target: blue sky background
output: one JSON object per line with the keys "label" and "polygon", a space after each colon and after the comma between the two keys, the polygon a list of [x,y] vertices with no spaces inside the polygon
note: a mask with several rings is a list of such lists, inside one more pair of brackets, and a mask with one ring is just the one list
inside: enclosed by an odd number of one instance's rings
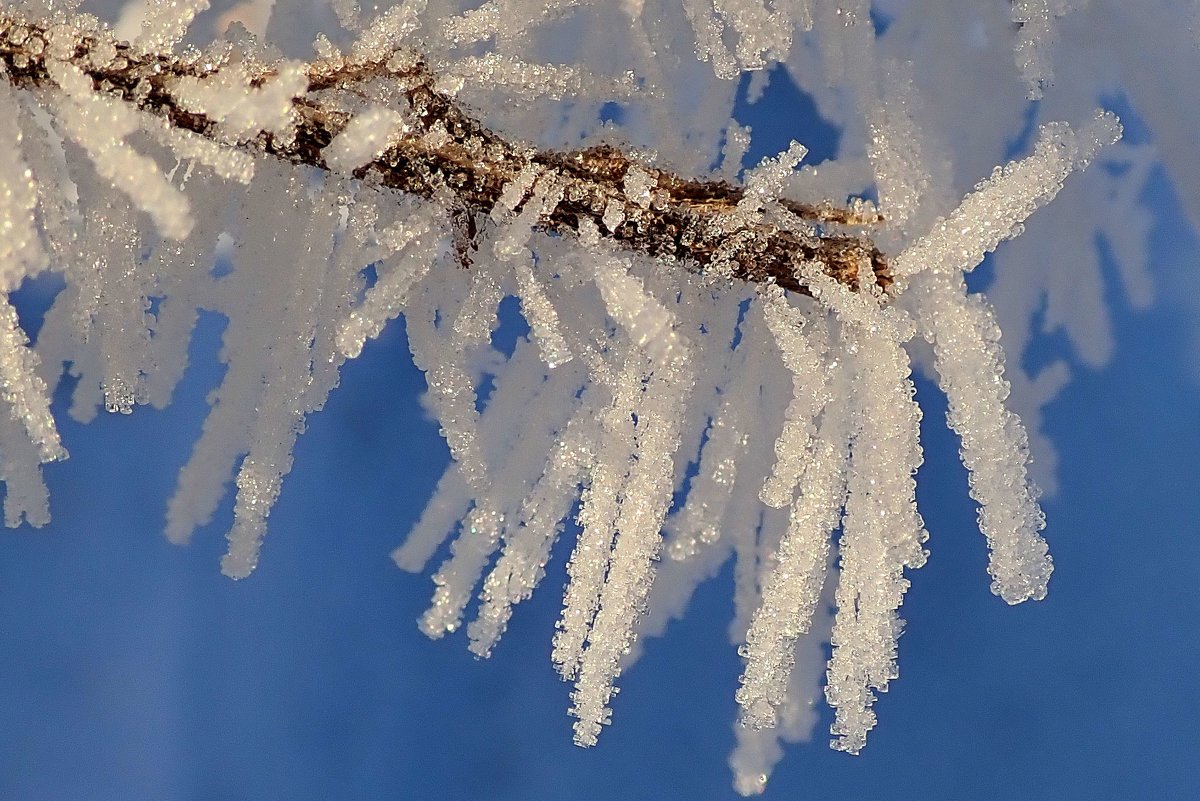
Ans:
{"label": "blue sky background", "polygon": [[[66,418],[66,385],[55,402],[72,459],[46,469],[55,522],[43,531],[0,532],[0,798],[22,801],[80,799],[665,799],[732,799],[728,766],[740,661],[726,639],[733,584],[728,571],[700,589],[691,608],[621,681],[614,722],[591,751],[571,746],[568,691],[551,668],[548,650],[566,573],[561,546],[539,593],[520,610],[491,660],[476,661],[460,636],[431,643],[414,626],[433,589],[427,576],[403,574],[387,557],[414,522],[446,462],[446,449],[417,401],[425,383],[408,356],[402,324],[394,325],[343,372],[342,385],[302,436],[256,574],[235,584],[217,571],[232,500],[186,549],[169,545],[161,536],[166,502],[204,419],[206,394],[219,379],[220,318],[206,317],[196,337],[193,365],[170,410],[102,417],[84,428]],[[1195,286],[1197,243],[1160,174],[1146,193],[1158,220],[1151,251],[1159,299],[1149,313],[1136,312],[1111,292],[1118,345],[1110,366],[1097,373],[1078,365],[1060,336],[1035,341],[1030,360],[1063,354],[1076,365],[1076,377],[1047,411],[1047,430],[1061,452],[1060,493],[1045,503],[1056,569],[1048,600],[1010,608],[987,591],[986,554],[939,392],[928,381],[919,384],[926,455],[917,493],[931,536],[929,565],[916,573],[902,613],[909,623],[900,643],[901,677],[876,705],[881,721],[859,759],[829,750],[824,733],[833,717],[824,709],[813,743],[791,746],[766,792],[769,799],[1190,799],[1200,797],[1200,693],[1194,679],[1200,662],[1196,454],[1200,449],[1200,394],[1192,342],[1198,323],[1166,288]],[[798,95],[776,81],[766,102],[741,112],[757,133],[755,157],[803,137],[817,155],[832,148],[830,128],[769,133],[782,103],[794,122]]]}

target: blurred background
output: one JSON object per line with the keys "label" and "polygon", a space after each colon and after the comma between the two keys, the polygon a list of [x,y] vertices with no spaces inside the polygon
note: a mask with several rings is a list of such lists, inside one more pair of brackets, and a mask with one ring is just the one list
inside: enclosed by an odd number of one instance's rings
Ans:
{"label": "blurred background", "polygon": [[[425,379],[411,364],[401,320],[343,369],[341,386],[301,438],[255,575],[236,584],[218,573],[233,498],[185,549],[162,538],[166,504],[207,411],[205,396],[221,379],[217,352],[223,319],[207,315],[198,330],[188,374],[171,407],[76,424],[65,414],[71,383],[61,386],[54,405],[71,460],[45,467],[54,522],[44,529],[0,532],[0,798],[21,801],[79,799],[670,799],[733,798],[728,767],[740,661],[725,632],[733,611],[730,570],[700,588],[690,608],[620,681],[613,723],[590,751],[572,746],[568,691],[548,659],[568,555],[561,544],[538,593],[518,611],[491,660],[471,657],[461,635],[432,643],[415,628],[433,590],[428,577],[403,574],[387,557],[417,518],[449,455],[419,402]],[[1010,608],[988,591],[986,552],[939,390],[927,380],[918,381],[925,459],[917,496],[930,534],[931,560],[916,574],[901,613],[908,623],[900,644],[900,678],[875,706],[881,720],[861,758],[828,749],[829,710],[822,708],[813,741],[790,746],[767,787],[767,798],[910,799],[1200,799],[1200,691],[1194,678],[1200,659],[1200,515],[1200,385],[1195,336],[1196,239],[1167,173],[1156,167],[1138,199],[1151,218],[1148,267],[1154,289],[1150,306],[1129,302],[1111,258],[1101,257],[1103,296],[1114,334],[1111,358],[1099,367],[1058,329],[1033,332],[1015,369],[1065,361],[1073,378],[1043,410],[1042,431],[1057,451],[1057,492],[1044,503],[1056,569],[1047,600]],[[747,165],[800,139],[818,162],[836,151],[838,129],[818,116],[811,100],[779,69],[756,104],[740,89],[737,118],[756,132]],[[26,288],[19,302],[23,320],[32,330],[47,301],[45,284]],[[1157,133],[1129,107],[1122,116],[1143,143],[1154,145]],[[978,290],[997,280],[989,263],[971,278]]]}

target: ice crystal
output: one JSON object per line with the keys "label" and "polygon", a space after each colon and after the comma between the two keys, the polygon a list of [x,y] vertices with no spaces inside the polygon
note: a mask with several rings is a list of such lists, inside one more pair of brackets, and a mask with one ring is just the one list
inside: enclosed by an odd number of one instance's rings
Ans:
{"label": "ice crystal", "polygon": [[[836,749],[858,753],[876,722],[875,699],[898,675],[899,607],[929,539],[914,499],[922,455],[909,345],[918,334],[933,347],[929,371],[944,391],[988,547],[993,591],[1009,603],[1044,597],[1052,568],[1031,467],[1038,436],[1005,405],[1030,382],[1005,364],[997,312],[962,277],[1075,181],[1126,181],[1102,213],[1122,262],[1137,262],[1146,228],[1131,200],[1150,163],[1136,144],[1110,149],[1122,126],[1089,92],[1052,89],[1055,29],[1104,2],[1025,0],[1006,14],[980,3],[941,14],[932,0],[904,5],[884,26],[866,2],[723,0],[606,4],[567,0],[492,0],[465,12],[456,3],[404,0],[382,10],[334,0],[331,9],[347,32],[317,35],[313,64],[286,59],[245,31],[201,49],[187,45],[207,0],[150,0],[132,45],[118,44],[102,22],[66,4],[30,2],[0,12],[0,137],[0,453],[7,525],[49,520],[41,464],[66,457],[49,404],[66,363],[76,378],[73,417],[169,403],[200,311],[223,314],[225,375],[167,511],[167,538],[181,544],[212,518],[232,479],[235,509],[222,571],[237,579],[253,572],[300,433],[338,383],[338,371],[399,315],[452,461],[394,561],[418,572],[453,534],[420,630],[434,638],[465,628],[471,651],[485,657],[497,647],[514,610],[541,582],[558,539],[575,530],[551,659],[571,690],[575,742],[592,746],[610,719],[620,673],[728,558],[736,559],[734,635],[743,661],[734,784],[742,794],[761,792],[784,741],[809,735],[824,639],[833,645],[824,680]],[[784,63],[846,136],[836,160],[799,168],[808,150],[799,141],[742,173],[753,132],[732,119],[736,76]],[[974,114],[959,71],[975,58],[1006,65],[995,107],[1018,118],[1026,92],[1044,99],[1030,152],[994,167],[1010,140],[996,114]],[[32,347],[8,294],[46,268],[66,281]],[[505,298],[516,297],[530,333],[504,354],[492,342]],[[1125,159],[1130,177],[1073,177],[1098,158]],[[946,144],[951,136],[987,143],[960,158]],[[914,20],[927,18],[945,42],[921,41]],[[1086,249],[1094,232],[1053,232]],[[940,19],[979,13],[957,29]],[[629,36],[596,36],[619,22]],[[536,36],[552,20],[562,38]]]}

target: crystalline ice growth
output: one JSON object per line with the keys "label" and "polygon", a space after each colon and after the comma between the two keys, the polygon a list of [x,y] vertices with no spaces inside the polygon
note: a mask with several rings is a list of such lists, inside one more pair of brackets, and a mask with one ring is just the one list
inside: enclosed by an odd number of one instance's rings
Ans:
{"label": "crystalline ice growth", "polygon": [[16,528],[23,520],[34,527],[42,527],[50,521],[48,490],[43,480],[39,464],[42,460],[37,448],[6,402],[0,401],[0,480],[5,484],[5,496],[3,505],[5,526]]}
{"label": "crystalline ice growth", "polygon": [[142,21],[141,32],[132,44],[135,48],[147,53],[170,52],[184,37],[194,17],[209,8],[209,0],[147,0],[145,15]]}
{"label": "crystalline ice growth", "polygon": [[[381,59],[387,56],[406,40],[420,25],[420,16],[425,10],[428,0],[402,0],[380,14],[362,30],[351,52],[351,59],[362,62]],[[352,19],[357,14],[351,14],[348,19]]]}
{"label": "crystalline ice growth", "polygon": [[348,311],[348,316],[339,326],[336,337],[336,344],[341,353],[348,358],[358,357],[366,341],[379,335],[388,321],[398,316],[408,303],[412,290],[428,273],[431,267],[447,249],[447,236],[445,216],[434,204],[415,203],[409,214],[383,232],[381,236],[385,249],[394,253],[377,266],[378,281],[367,290],[361,304]]}
{"label": "crystalline ice growth", "polygon": [[1064,123],[1050,123],[1042,126],[1031,156],[996,169],[990,177],[981,182],[948,217],[940,219],[930,231],[911,245],[893,261],[893,272],[901,278],[926,269],[939,272],[971,270],[1002,241],[1020,233],[1022,222],[1039,207],[1051,201],[1061,189],[1066,176],[1074,170],[1085,168],[1101,147],[1116,142],[1122,132],[1117,118],[1111,112],[1099,112],[1094,121],[1077,134]]}
{"label": "crystalline ice growth", "polygon": [[117,101],[94,92],[89,78],[78,67],[52,59],[46,59],[46,70],[67,97],[55,107],[54,115],[68,137],[84,148],[99,174],[127,195],[139,209],[149,215],[165,236],[178,239],[186,237],[192,226],[188,201],[183,194],[170,185],[152,160],[134,151],[124,139],[142,127],[139,115]]}
{"label": "crystalline ice growth", "polygon": [[554,445],[544,471],[523,503],[514,523],[507,532],[503,553],[484,582],[478,616],[468,628],[473,652],[486,656],[502,634],[512,613],[512,605],[528,598],[543,576],[545,566],[587,469],[593,464],[596,444],[595,408],[589,402],[581,403]]}
{"label": "crystalline ice growth", "polygon": [[980,505],[978,522],[991,550],[989,572],[993,579],[993,591],[1010,603],[1044,598],[1052,566],[1047,547],[1039,532],[1046,522],[1037,503],[1038,489],[1030,483],[1026,472],[1029,459],[1027,436],[1018,418],[1003,406],[1010,388],[1003,376],[1003,351],[999,343],[999,329],[989,305],[979,295],[967,295],[963,280],[938,275],[930,280],[922,295],[925,336],[933,343],[940,382],[949,399],[948,423],[962,438],[961,456],[969,472],[971,495]]}
{"label": "crystalline ice growth", "polygon": [[[553,213],[563,197],[563,186],[556,176],[548,174],[539,179],[531,197],[519,214],[503,227],[493,247],[496,258],[510,263],[515,274],[523,315],[529,323],[545,363],[552,368],[569,361],[573,358],[560,330],[558,314],[533,270],[534,256],[525,246],[532,232],[533,227]],[[493,219],[505,216],[502,205],[513,201],[503,196],[492,212]],[[519,185],[526,180],[528,174],[523,172],[516,181]],[[505,195],[509,194],[506,186]]]}
{"label": "crystalline ice growth", "polygon": [[575,67],[564,65],[529,63],[514,57],[491,53],[484,56],[458,59],[443,66],[441,74],[457,76],[480,86],[502,86],[507,88],[514,97],[530,99],[542,97],[558,100],[577,95],[586,87],[591,91],[602,86],[604,94],[614,98],[627,96],[637,90],[631,74],[619,79],[601,79]]}
{"label": "crystalline ice growth", "polygon": [[330,299],[325,293],[339,211],[333,195],[318,192],[310,201],[293,184],[280,193],[291,213],[298,213],[306,222],[304,230],[287,249],[274,242],[245,241],[238,261],[284,259],[289,269],[263,271],[288,274],[279,298],[270,303],[259,293],[277,287],[255,286],[248,287],[258,302],[242,312],[260,316],[258,324],[269,320],[269,330],[249,330],[250,339],[239,347],[259,349],[261,356],[257,404],[249,426],[249,446],[237,475],[233,525],[227,536],[229,549],[222,561],[222,572],[235,579],[247,576],[256,567],[268,516],[280,492],[283,477],[290,471],[294,444],[314,403],[324,405],[324,396],[314,399],[308,391],[312,378],[313,344],[322,321],[330,318],[324,311]]}
{"label": "crystalline ice growth", "polygon": [[838,522],[846,495],[847,411],[851,403],[846,365],[834,363],[822,369],[834,371],[835,399],[822,414],[822,422],[799,479],[799,493],[792,502],[788,527],[780,543],[774,565],[763,582],[762,599],[752,618],[743,652],[748,662],[736,697],[742,708],[742,722],[753,728],[772,728],[778,721],[779,710],[786,704],[798,638],[809,631],[822,591],[830,547],[830,537]]}
{"label": "crystalline ice growth", "polygon": [[807,322],[799,310],[789,304],[781,290],[772,286],[763,295],[765,316],[785,365],[793,379],[793,395],[785,416],[785,425],[775,444],[776,462],[760,494],[764,504],[781,509],[790,503],[809,456],[809,446],[816,418],[824,408],[829,398],[826,388],[827,371],[823,363],[825,343],[821,331],[805,332]]}
{"label": "crystalline ice growth", "polygon": [[392,133],[405,127],[405,115],[394,109],[381,106],[373,106],[354,117],[342,132],[323,150],[322,155],[327,165],[333,170],[346,173],[375,159],[389,146],[389,139]]}
{"label": "crystalline ice growth", "polygon": [[[34,213],[38,203],[38,187],[33,172],[22,153],[24,136],[16,112],[0,116],[0,139],[12,144],[12,156],[0,161],[0,290],[9,291],[16,288],[24,277],[38,272],[44,265],[46,260],[39,240]],[[20,108],[16,93],[6,82],[0,82],[0,107],[16,111]]]}
{"label": "crystalline ice growth", "polygon": [[738,204],[738,213],[746,215],[751,215],[761,211],[764,205],[780,196],[787,180],[808,152],[807,148],[793,140],[788,149],[774,158],[764,158],[757,167],[747,172],[745,178],[745,194]]}
{"label": "crystalline ice growth", "polygon": [[619,375],[610,406],[599,415],[601,434],[588,485],[582,496],[578,520],[581,530],[567,569],[570,579],[564,594],[563,613],[553,640],[552,659],[566,680],[577,676],[584,646],[598,606],[605,574],[608,570],[621,494],[636,449],[632,416],[635,412],[638,373],[632,364]]}
{"label": "crystalline ice growth", "polygon": [[1087,4],[1088,0],[1015,0],[1011,13],[1013,22],[1018,26],[1017,41],[1013,44],[1017,66],[1028,87],[1029,97],[1036,99],[1042,96],[1043,88],[1053,80],[1053,71],[1048,53],[1056,41],[1055,23],[1058,19]]}
{"label": "crystalline ice growth", "polygon": [[573,8],[586,4],[591,0],[489,0],[478,7],[447,20],[444,27],[446,36],[454,43],[463,44],[479,41],[493,37],[503,41],[519,36],[530,28],[565,14]]}
{"label": "crystalline ice growth", "polygon": [[261,132],[270,132],[285,142],[293,135],[296,118],[292,100],[304,92],[308,83],[305,65],[300,62],[282,62],[274,66],[270,74],[261,76],[243,61],[235,60],[222,66],[217,73],[201,77],[181,76],[173,79],[171,88],[180,106],[187,111],[205,115],[216,122],[225,138],[231,142],[253,139]]}
{"label": "crystalline ice growth", "polygon": [[[298,347],[304,335],[307,305],[318,276],[312,275],[319,251],[322,224],[331,235],[333,222],[307,203],[304,190],[276,164],[259,163],[256,177],[242,201],[244,227],[237,233],[238,245],[233,272],[223,280],[228,289],[222,309],[230,319],[223,336],[222,357],[229,365],[222,382],[211,398],[214,404],[188,462],[180,473],[177,489],[168,506],[167,535],[172,542],[186,542],[195,528],[211,520],[239,457],[253,451],[254,458],[242,468],[245,492],[237,518],[241,525],[236,540],[236,555],[226,558],[225,571],[235,575],[247,575],[257,561],[256,546],[274,491],[273,470],[285,473],[290,465],[290,439],[294,437],[296,382],[305,380],[296,365],[303,355],[279,344]],[[314,214],[313,224],[300,236],[278,236],[299,208]],[[274,406],[265,405],[266,382],[271,382]]]}
{"label": "crystalline ice growth", "polygon": [[[493,468],[492,481],[485,492],[473,497],[474,508],[464,521],[460,535],[451,547],[452,555],[433,578],[437,588],[431,608],[422,619],[421,629],[432,638],[457,629],[464,609],[489,560],[501,543],[508,541],[518,524],[523,505],[544,471],[545,455],[553,450],[556,437],[575,410],[563,398],[573,398],[585,382],[582,372],[563,369],[548,372],[534,345],[523,339],[497,380],[491,397],[480,419],[479,438]],[[473,651],[482,656],[487,655],[501,629],[491,630],[481,611],[480,624],[469,629]]]}
{"label": "crystalline ice growth", "polygon": [[[475,383],[468,364],[472,354],[484,345],[497,322],[496,309],[504,294],[491,266],[480,264],[471,269],[470,288],[465,292],[441,276],[441,281],[424,283],[422,296],[413,299],[414,308],[406,316],[409,344],[416,365],[425,372],[429,391],[425,398],[436,414],[451,454],[468,485],[477,492],[483,492],[488,479],[489,470],[477,440],[478,411],[476,407]],[[444,323],[447,318],[455,320],[451,326]]]}
{"label": "crystalline ice growth", "polygon": [[918,568],[926,561],[924,524],[916,510],[914,473],[921,461],[919,438],[920,411],[914,402],[907,354],[896,344],[870,336],[850,325],[843,327],[844,346],[839,358],[849,358],[856,374],[853,380],[852,441],[839,561],[840,573],[836,594],[837,610],[832,636],[833,653],[827,674],[826,697],[836,714],[831,731],[835,736],[833,748],[856,753],[864,746],[867,733],[875,724],[873,689],[883,691],[897,674],[896,643],[903,624],[896,614],[909,583],[903,575],[904,568]]}
{"label": "crystalline ice growth", "polygon": [[[771,3],[770,11],[761,0],[682,0],[684,9],[694,30],[697,56],[703,61],[712,61],[714,73],[723,78],[734,78],[740,71],[763,69],[769,59],[781,58],[791,46],[791,35],[795,27],[805,31],[813,26],[810,4],[804,0]],[[734,52],[730,52],[723,40],[728,29],[736,40]]]}
{"label": "crystalline ice growth", "polygon": [[[0,394],[4,399],[7,413],[22,426],[36,449],[38,461],[49,461],[66,457],[49,404],[49,395],[45,382],[38,373],[39,359],[29,347],[27,338],[18,321],[16,311],[8,299],[8,291],[15,288],[25,276],[35,273],[43,267],[45,258],[34,224],[38,188],[31,171],[20,152],[23,136],[14,114],[0,118],[0,140],[11,142],[15,150],[15,158],[0,161],[0,278],[3,284],[0,288]],[[0,84],[0,105],[17,108],[16,98],[6,84]],[[7,458],[19,458],[14,452]]]}
{"label": "crystalline ice growth", "polygon": [[[594,610],[594,617],[587,629],[587,646],[578,657],[578,671],[572,669],[575,651],[567,651],[565,659],[557,659],[565,675],[577,675],[571,713],[580,719],[575,726],[575,740],[582,745],[594,744],[602,724],[608,721],[608,702],[614,692],[613,683],[620,671],[620,659],[633,642],[635,622],[644,607],[653,577],[653,564],[661,545],[661,527],[672,496],[673,457],[680,445],[680,431],[694,378],[688,363],[688,346],[674,330],[671,312],[645,291],[640,280],[629,274],[619,260],[604,259],[597,266],[596,277],[610,315],[626,330],[632,348],[626,351],[627,374],[615,390],[633,402],[625,409],[618,403],[610,410],[618,419],[635,415],[637,421],[625,437],[633,436],[636,460],[624,462],[620,469],[629,471],[623,480],[599,488],[594,478],[590,493],[622,493],[611,524],[601,520],[604,529],[615,532],[615,538],[605,534],[589,544],[603,550],[592,557],[595,565],[608,561],[608,572],[598,593],[589,588],[582,608],[565,606],[563,623],[570,625],[574,615],[585,625]],[[571,565],[577,565],[587,531],[586,524]],[[606,561],[601,554],[610,540],[613,545]],[[562,655],[556,639],[556,655]],[[577,574],[572,571],[572,590]]]}

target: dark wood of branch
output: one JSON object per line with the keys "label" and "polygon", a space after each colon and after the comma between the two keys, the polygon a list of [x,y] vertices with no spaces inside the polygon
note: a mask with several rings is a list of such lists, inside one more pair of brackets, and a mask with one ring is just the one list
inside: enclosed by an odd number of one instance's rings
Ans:
{"label": "dark wood of branch", "polygon": [[[797,269],[805,262],[819,262],[829,276],[857,291],[861,269],[868,261],[878,287],[884,291],[893,283],[886,259],[867,237],[848,230],[878,221],[832,205],[779,201],[776,215],[764,217],[736,213],[745,191],[726,182],[689,180],[643,164],[609,146],[573,152],[538,151],[500,136],[467,113],[452,97],[436,90],[436,79],[422,58],[414,54],[411,58],[358,59],[340,56],[316,60],[307,65],[308,90],[293,101],[299,122],[294,136],[285,140],[265,131],[250,142],[231,143],[298,164],[328,169],[322,152],[352,118],[333,97],[361,94],[364,87],[383,81],[403,92],[411,107],[412,129],[394,137],[385,153],[353,173],[362,180],[427,198],[448,196],[473,233],[475,215],[490,213],[507,184],[530,167],[557,172],[564,188],[563,201],[539,227],[562,234],[577,234],[585,219],[620,248],[753,282],[773,281],[786,289],[808,293]],[[185,109],[171,88],[181,76],[206,77],[228,67],[222,59],[195,51],[182,56],[142,52],[100,30],[82,34],[70,25],[28,21],[9,11],[0,11],[0,60],[7,80],[20,89],[54,86],[46,70],[46,58],[67,59],[91,78],[95,88],[184,129],[227,144],[214,120]],[[627,197],[624,180],[631,169],[640,169],[653,179],[649,199]],[[257,82],[272,76],[271,65],[260,65]],[[604,223],[606,211],[621,222],[611,230]]]}

